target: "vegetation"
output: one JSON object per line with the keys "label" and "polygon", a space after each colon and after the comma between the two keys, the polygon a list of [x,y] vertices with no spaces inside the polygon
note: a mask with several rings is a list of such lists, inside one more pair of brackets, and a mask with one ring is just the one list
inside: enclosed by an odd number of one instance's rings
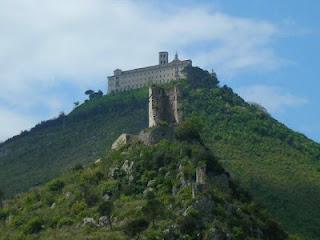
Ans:
{"label": "vegetation", "polygon": [[[95,163],[84,169],[71,170],[63,176],[20,196],[8,201],[4,209],[5,213],[0,219],[0,239],[10,240],[15,239],[82,239],[211,239],[219,236],[221,240],[229,236],[235,239],[264,239],[281,240],[288,239],[287,233],[267,215],[263,209],[254,204],[247,194],[240,189],[228,176],[225,183],[220,183],[227,175],[212,152],[199,141],[190,142],[189,135],[176,141],[163,140],[154,146],[146,146],[140,143],[123,146],[122,149],[110,151],[99,163]],[[206,169],[206,184],[199,185],[195,181],[196,169],[200,161],[206,165],[214,166]],[[176,132],[181,132],[185,128],[190,128],[191,124],[181,124]],[[126,167],[129,160],[131,167]]]}
{"label": "vegetation", "polygon": [[[303,239],[316,239],[320,234],[320,210],[318,206],[320,199],[320,146],[304,136],[291,130],[271,117],[263,108],[254,104],[248,104],[227,86],[220,87],[215,76],[198,68],[189,68],[187,81],[180,81],[180,86],[183,91],[183,108],[186,119],[192,118],[198,124],[197,132],[193,132],[194,127],[177,130],[178,140],[201,138],[203,143],[213,151],[224,167],[251,194],[255,201],[267,208],[273,218],[282,224],[286,230]],[[148,99],[147,88],[123,93],[96,98],[76,107],[69,115],[62,115],[55,119],[43,122],[31,130],[13,138],[0,145],[0,187],[9,197],[47,181],[71,168],[76,173],[86,172],[83,167],[103,156],[114,140],[123,132],[136,133],[147,126],[147,103]],[[74,212],[80,212],[86,205],[95,206],[99,200],[96,193],[91,193],[74,207]],[[49,191],[44,200],[50,207],[54,200],[53,196],[59,192]],[[85,176],[91,181],[96,182],[100,180],[99,176]],[[185,223],[197,218],[197,214],[192,213]],[[74,222],[67,217],[57,224]],[[64,181],[65,185],[60,192],[66,191],[68,183]],[[157,152],[153,158],[158,158],[163,153]],[[145,177],[156,175],[151,170]],[[242,236],[242,232],[235,227],[234,231]],[[184,166],[186,173],[190,172],[189,166]],[[83,191],[91,192],[84,184]],[[116,200],[113,211],[117,214]],[[123,235],[114,232],[121,240]],[[119,185],[108,186],[117,189]],[[142,229],[144,217],[140,222]],[[190,145],[192,141],[184,140]],[[189,121],[187,125],[194,126]]]}

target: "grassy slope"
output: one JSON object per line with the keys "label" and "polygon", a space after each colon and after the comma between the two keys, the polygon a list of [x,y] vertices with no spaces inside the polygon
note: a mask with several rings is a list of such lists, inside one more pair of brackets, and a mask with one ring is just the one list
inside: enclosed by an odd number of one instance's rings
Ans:
{"label": "grassy slope", "polygon": [[[187,116],[196,113],[203,117],[204,128],[203,135],[205,141],[223,161],[228,170],[249,190],[260,203],[267,207],[274,217],[282,223],[292,233],[296,233],[315,240],[320,234],[320,210],[318,206],[320,199],[320,181],[319,164],[320,148],[318,144],[289,129],[258,109],[249,105],[227,88],[216,88],[212,90],[187,90],[185,97],[185,111]],[[72,114],[79,117],[78,122],[66,125],[66,130],[54,131],[58,128],[50,127],[39,132],[33,131],[25,136],[16,138],[0,147],[0,187],[17,191],[25,190],[33,184],[55,175],[78,162],[92,161],[102,154],[105,150],[121,132],[136,132],[147,125],[147,91],[134,91],[128,95],[135,94],[136,98],[133,102],[119,100],[123,95],[118,97],[106,96],[98,102],[91,102],[82,106]],[[16,173],[12,176],[8,169],[19,169],[19,174],[25,174],[23,179]],[[70,135],[62,133],[75,125]],[[99,109],[102,113],[90,113],[91,109]],[[36,148],[32,153],[27,146],[31,144]],[[11,147],[11,152],[6,156],[1,155]],[[34,140],[38,135],[43,138],[38,143]],[[32,165],[32,171],[28,168]],[[122,110],[112,110],[118,108]]]}
{"label": "grassy slope", "polygon": [[311,239],[317,239],[320,234],[320,210],[318,206],[320,199],[320,146],[302,135],[294,132],[272,118],[261,110],[246,103],[228,88],[218,88],[220,89],[188,91],[185,111],[189,114],[195,114],[203,117],[204,125],[203,136],[205,140],[223,161],[226,167],[254,196],[258,201],[268,208],[274,217],[286,226],[289,231]]}
{"label": "grassy slope", "polygon": [[10,140],[0,145],[0,188],[10,196],[16,193],[27,190],[31,187],[46,181],[60,174],[67,169],[74,167],[77,164],[85,164],[93,161],[100,157],[112,143],[122,132],[137,133],[147,125],[147,91],[145,89],[125,94],[114,96],[109,96],[83,104],[66,117],[42,123],[29,132],[25,133]]}
{"label": "grassy slope", "polygon": [[[213,236],[220,234],[220,239],[226,239],[226,235],[238,240],[255,239],[258,235],[260,240],[287,240],[287,234],[280,228],[235,185],[231,183],[219,186],[215,180],[216,176],[221,176],[225,174],[223,169],[212,153],[196,142],[194,137],[192,143],[163,141],[155,146],[145,146],[141,144],[135,144],[125,147],[119,151],[113,151],[103,158],[99,164],[92,164],[86,169],[73,170],[43,186],[10,201],[2,211],[0,208],[0,239],[6,240],[21,239],[27,240],[36,239],[119,239],[146,239],[150,240],[163,239],[217,239]],[[96,222],[103,213],[100,209],[106,203],[103,197],[107,192],[112,197],[107,201],[107,207],[113,202],[112,219],[112,230],[108,226],[100,227],[83,224],[83,219],[87,217],[94,218]],[[195,198],[192,197],[191,184],[194,184],[196,166],[207,164],[207,171],[206,186],[199,186]],[[114,177],[110,176],[110,168],[120,168],[127,159],[133,163],[133,170],[128,174],[120,170]],[[140,220],[146,221],[140,233],[134,233],[139,227],[130,227],[130,223]],[[180,180],[182,176],[190,184],[183,185]],[[173,187],[176,193],[172,194]]]}

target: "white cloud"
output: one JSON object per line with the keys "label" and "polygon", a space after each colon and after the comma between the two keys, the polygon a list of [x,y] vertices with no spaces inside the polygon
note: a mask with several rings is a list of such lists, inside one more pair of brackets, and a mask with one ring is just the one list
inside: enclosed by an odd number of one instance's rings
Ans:
{"label": "white cloud", "polygon": [[265,85],[252,85],[254,86],[243,87],[239,88],[237,92],[247,101],[256,103],[260,104],[272,113],[277,113],[283,111],[289,107],[298,107],[307,104],[308,100],[302,97],[296,96],[292,94],[287,92],[283,89],[278,87]]}
{"label": "white cloud", "polygon": [[48,108],[48,112],[55,111],[50,103],[55,102],[54,106],[65,107],[60,99],[61,92],[49,91],[61,82],[76,85],[82,90],[99,86],[106,86],[106,75],[112,74],[112,70],[118,67],[125,69],[157,63],[157,52],[161,50],[168,50],[172,53],[176,50],[182,52],[185,57],[192,58],[196,64],[205,67],[213,66],[220,75],[231,75],[236,73],[257,68],[271,71],[283,61],[272,51],[272,42],[279,32],[278,27],[269,22],[230,16],[201,5],[189,7],[171,4],[164,9],[150,1],[82,0],[0,0],[0,102],[5,102],[23,110],[30,109],[30,115],[37,109],[39,104],[44,105]]}

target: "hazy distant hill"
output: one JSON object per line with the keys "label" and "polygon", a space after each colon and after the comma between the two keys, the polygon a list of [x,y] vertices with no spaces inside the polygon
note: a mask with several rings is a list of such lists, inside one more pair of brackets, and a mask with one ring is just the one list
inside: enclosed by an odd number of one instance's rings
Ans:
{"label": "hazy distant hill", "polygon": [[[189,74],[188,82],[181,83],[184,93],[184,111],[186,116],[196,115],[202,127],[201,134],[204,142],[222,162],[227,169],[253,196],[255,200],[267,208],[275,219],[279,221],[291,233],[297,233],[316,240],[320,234],[320,209],[318,205],[320,201],[320,145],[302,135],[295,132],[275,120],[259,107],[248,104],[227,87],[212,87],[208,88],[205,84],[210,77],[208,73],[194,67]],[[108,96],[84,103],[67,116],[62,116],[58,119],[42,123],[29,132],[16,137],[6,142],[0,146],[0,188],[10,195],[26,190],[63,172],[79,163],[86,164],[104,155],[107,149],[119,134],[123,132],[136,133],[147,126],[147,89],[141,89],[113,96]]]}

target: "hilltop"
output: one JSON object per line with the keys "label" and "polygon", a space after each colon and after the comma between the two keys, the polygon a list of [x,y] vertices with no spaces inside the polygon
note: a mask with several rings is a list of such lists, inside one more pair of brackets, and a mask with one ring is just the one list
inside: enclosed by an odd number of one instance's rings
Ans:
{"label": "hilltop", "polygon": [[[302,135],[293,131],[277,121],[261,108],[247,103],[226,86],[219,87],[216,82],[208,86],[212,77],[209,73],[198,68],[189,68],[187,80],[180,83],[183,90],[183,110],[187,119],[197,117],[197,122],[201,125],[200,132],[203,143],[210,149],[236,181],[248,191],[256,202],[265,206],[272,216],[290,233],[297,234],[306,239],[316,239],[320,234],[320,210],[318,206],[320,199],[320,145]],[[61,116],[57,119],[41,123],[29,132],[15,137],[0,145],[0,187],[11,196],[46,181],[79,164],[87,165],[99,158],[103,158],[113,142],[122,132],[137,133],[147,126],[147,89],[141,89],[114,95],[110,95],[82,104],[67,116]]]}

